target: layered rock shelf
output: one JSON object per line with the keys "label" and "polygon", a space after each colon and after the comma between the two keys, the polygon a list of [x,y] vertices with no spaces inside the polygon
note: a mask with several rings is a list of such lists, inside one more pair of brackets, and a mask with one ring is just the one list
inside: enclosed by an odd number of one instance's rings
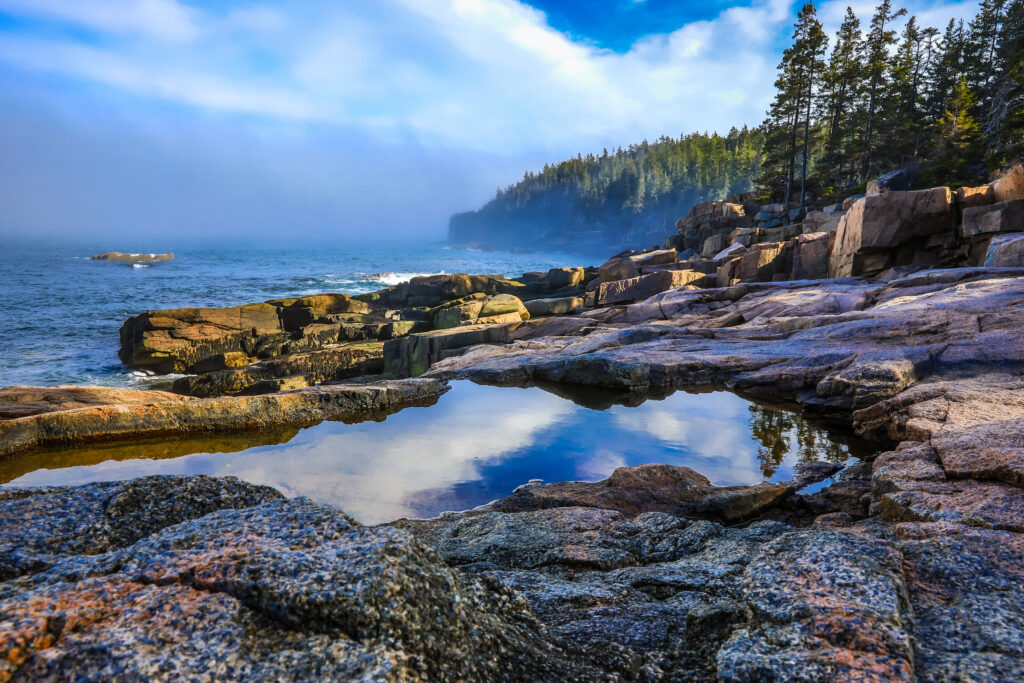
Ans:
{"label": "layered rock shelf", "polygon": [[539,382],[626,390],[638,400],[680,387],[720,388],[793,405],[808,414],[845,423],[877,446],[877,455],[844,468],[817,462],[799,469],[793,481],[721,488],[690,469],[660,465],[620,468],[601,482],[531,482],[478,509],[366,528],[338,511],[228,478],[166,477],[48,489],[0,489],[0,679],[183,679],[722,681],[1014,681],[1024,679],[1024,215],[1024,167],[982,188],[906,190],[900,173],[869,182],[867,195],[819,208],[757,203],[748,194],[695,206],[663,247],[619,254],[597,268],[565,268],[518,277],[450,275],[421,278],[357,298],[331,294],[230,308],[149,311],[124,323],[121,355],[126,364],[159,373],[186,373],[171,393],[65,387],[0,391],[0,442],[5,450],[196,429],[233,430],[357,415],[435,399],[452,378],[516,386]]}
{"label": "layered rock shelf", "polygon": [[0,417],[0,442],[0,456],[27,450],[99,442],[276,429],[285,426],[309,426],[326,420],[363,419],[382,416],[409,406],[432,404],[446,389],[442,382],[425,378],[350,385],[344,384],[308,388],[256,396],[197,399],[167,392],[117,389],[102,387],[14,387],[0,391]]}

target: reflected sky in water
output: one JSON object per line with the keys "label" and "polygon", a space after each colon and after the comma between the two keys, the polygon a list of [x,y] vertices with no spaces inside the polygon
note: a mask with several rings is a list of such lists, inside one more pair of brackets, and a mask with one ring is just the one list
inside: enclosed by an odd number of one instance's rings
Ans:
{"label": "reflected sky in water", "polygon": [[846,440],[790,412],[759,406],[728,392],[692,394],[680,391],[660,400],[649,400],[638,406],[610,405],[615,400],[581,387],[573,401],[540,388],[503,388],[456,382],[434,407],[405,409],[381,422],[346,423],[328,422],[255,445],[251,434],[234,445],[226,438],[213,444],[199,440],[175,444],[137,444],[24,456],[2,478],[17,486],[65,485],[159,474],[233,475],[247,481],[273,486],[287,496],[304,496],[342,509],[364,523],[377,523],[405,516],[433,516],[443,511],[465,509],[508,495],[517,486],[534,478],[549,481],[605,479],[617,466],[664,463],[694,468],[719,485],[788,480],[800,460],[846,460],[851,452]]}

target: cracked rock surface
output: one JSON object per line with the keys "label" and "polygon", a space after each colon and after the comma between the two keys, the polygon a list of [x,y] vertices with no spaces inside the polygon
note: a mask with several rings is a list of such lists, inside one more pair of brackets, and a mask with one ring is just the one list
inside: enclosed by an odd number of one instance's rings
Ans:
{"label": "cracked rock surface", "polygon": [[674,290],[628,306],[597,309],[571,319],[532,320],[514,330],[509,344],[476,346],[433,365],[431,376],[513,384],[542,380],[649,391],[688,385],[724,385],[746,393],[799,403],[805,411],[843,419],[884,450],[872,461],[852,464],[818,492],[801,494],[802,481],[835,473],[814,467],[786,485],[715,488],[695,471],[661,466],[625,467],[603,482],[529,485],[476,510],[367,528],[333,510],[229,479],[160,478],[59,489],[5,490],[0,496],[0,649],[0,680],[81,679],[321,680],[924,681],[1024,681],[1024,384],[1024,271],[974,268],[923,272],[885,282],[858,279],[752,284],[714,290]]}

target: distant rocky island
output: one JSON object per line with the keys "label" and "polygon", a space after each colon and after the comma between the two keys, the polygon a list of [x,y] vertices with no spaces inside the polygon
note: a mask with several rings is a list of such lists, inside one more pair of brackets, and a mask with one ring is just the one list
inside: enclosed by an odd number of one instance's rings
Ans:
{"label": "distant rocky island", "polygon": [[92,260],[116,261],[120,262],[141,263],[150,263],[170,261],[174,259],[174,253],[140,253],[118,252],[105,252],[91,257]]}

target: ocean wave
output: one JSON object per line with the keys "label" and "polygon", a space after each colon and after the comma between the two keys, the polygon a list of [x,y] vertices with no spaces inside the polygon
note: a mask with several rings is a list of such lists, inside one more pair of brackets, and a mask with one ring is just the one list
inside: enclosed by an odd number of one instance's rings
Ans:
{"label": "ocean wave", "polygon": [[132,263],[131,266],[133,268],[148,268],[149,266],[148,264],[136,263]]}
{"label": "ocean wave", "polygon": [[406,282],[415,277],[423,277],[437,275],[444,275],[446,271],[440,271],[436,272],[386,272],[366,274],[362,276],[362,280],[381,284],[387,286],[392,286]]}

